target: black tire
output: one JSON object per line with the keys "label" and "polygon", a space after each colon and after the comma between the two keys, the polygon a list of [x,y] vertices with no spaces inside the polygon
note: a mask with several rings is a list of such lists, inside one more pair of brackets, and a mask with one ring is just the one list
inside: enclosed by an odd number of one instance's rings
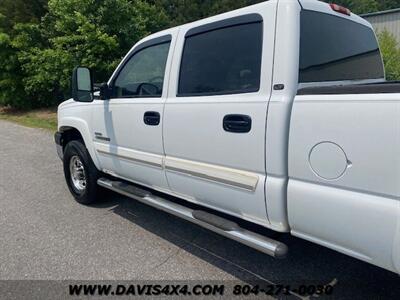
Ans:
{"label": "black tire", "polygon": [[[72,194],[78,203],[86,205],[92,204],[99,199],[99,192],[101,188],[97,185],[97,181],[100,176],[100,173],[97,169],[92,160],[88,151],[82,141],[75,140],[68,143],[65,148],[63,160],[63,165],[65,178],[69,189]],[[74,184],[70,169],[70,163],[72,159],[77,160],[77,156],[83,167],[85,178],[85,184],[83,189],[78,189]]]}

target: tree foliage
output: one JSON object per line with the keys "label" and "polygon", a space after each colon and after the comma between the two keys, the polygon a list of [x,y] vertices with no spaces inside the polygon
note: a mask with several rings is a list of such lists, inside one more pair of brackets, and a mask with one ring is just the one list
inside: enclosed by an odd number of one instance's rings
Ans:
{"label": "tree foliage", "polygon": [[197,20],[214,15],[250,5],[262,2],[265,0],[148,0],[147,2],[156,6],[164,10],[168,16],[170,21],[170,25],[173,26],[179,25]]}
{"label": "tree foliage", "polygon": [[15,24],[20,23],[37,23],[40,19],[45,13],[47,8],[47,0],[31,0],[27,1],[21,0],[1,0],[0,9],[0,14],[6,16],[4,23],[1,24],[3,28],[11,29]]}
{"label": "tree foliage", "polygon": [[395,38],[392,34],[385,30],[385,31],[378,33],[379,43],[380,41],[380,46],[384,62],[386,71],[386,78],[389,80],[400,80],[400,50],[399,45]]}
{"label": "tree foliage", "polygon": [[26,96],[24,92],[24,88],[22,83],[23,77],[21,73],[20,65],[18,59],[17,53],[13,47],[11,37],[7,34],[3,32],[0,32],[0,61],[2,62],[0,65],[0,105],[11,105],[15,107],[25,107],[24,101],[25,103]]}
{"label": "tree foliage", "polygon": [[[151,4],[141,0],[49,0],[44,7],[46,14],[40,18],[32,18],[27,22],[17,22],[10,28],[8,23],[3,25],[0,46],[0,58],[4,57],[5,64],[0,67],[0,85],[5,88],[0,90],[0,105],[9,105],[20,108],[28,108],[53,105],[69,96],[70,84],[70,76],[75,65],[84,65],[93,69],[97,80],[102,81],[106,80],[122,57],[134,43],[144,36],[168,26],[169,22],[164,11]],[[4,18],[0,18],[0,24],[2,24]]]}
{"label": "tree foliage", "polygon": [[[0,105],[8,105],[20,108],[30,108],[55,105],[69,96],[71,74],[75,65],[86,65],[94,70],[96,81],[105,81],[132,45],[143,37],[153,32],[245,6],[261,2],[261,0],[28,0],[0,0],[0,86]],[[400,0],[337,0],[336,2],[349,8],[355,13],[363,13],[400,7]],[[380,36],[389,78],[398,78],[398,53],[396,46],[386,33]]]}
{"label": "tree foliage", "polygon": [[392,9],[400,7],[400,0],[336,0],[334,1],[324,0],[324,2],[333,2],[348,8],[353,12],[357,14],[363,14],[372,12]]}
{"label": "tree foliage", "polygon": [[[146,0],[150,3],[165,10],[170,19],[171,25],[179,25],[206,17],[238,8],[262,2],[265,0]],[[400,7],[400,0],[322,0],[325,2],[339,4],[348,8],[354,13],[361,14],[382,10],[386,10]]]}

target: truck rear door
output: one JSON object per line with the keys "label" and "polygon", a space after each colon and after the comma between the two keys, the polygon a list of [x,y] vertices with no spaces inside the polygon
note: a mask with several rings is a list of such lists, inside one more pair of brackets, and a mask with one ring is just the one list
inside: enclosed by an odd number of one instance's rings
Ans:
{"label": "truck rear door", "polygon": [[264,225],[269,225],[265,202],[265,141],[267,110],[271,91],[272,63],[274,44],[274,31],[276,3],[272,1],[235,12],[184,26],[180,31],[175,50],[168,97],[165,107],[163,136],[166,156],[165,163],[167,179],[171,189],[176,193],[189,200]]}

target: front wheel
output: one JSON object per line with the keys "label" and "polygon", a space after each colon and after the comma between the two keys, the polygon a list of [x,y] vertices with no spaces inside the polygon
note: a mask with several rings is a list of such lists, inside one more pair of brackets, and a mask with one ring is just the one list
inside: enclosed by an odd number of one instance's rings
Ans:
{"label": "front wheel", "polygon": [[86,205],[94,203],[98,199],[100,187],[97,185],[97,181],[100,175],[100,174],[93,162],[84,144],[80,141],[70,141],[65,148],[63,161],[64,173],[67,184],[70,191],[76,200],[78,202]]}

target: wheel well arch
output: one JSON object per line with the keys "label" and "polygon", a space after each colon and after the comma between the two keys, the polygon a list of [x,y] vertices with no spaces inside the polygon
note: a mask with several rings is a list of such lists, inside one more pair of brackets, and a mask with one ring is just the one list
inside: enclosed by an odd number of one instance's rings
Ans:
{"label": "wheel well arch", "polygon": [[69,120],[71,124],[65,124],[67,120],[63,119],[65,125],[60,125],[58,131],[61,135],[61,143],[63,153],[66,147],[69,142],[74,141],[79,141],[85,146],[88,151],[90,156],[98,170],[101,170],[101,165],[96,153],[96,151],[92,142],[87,125],[85,123],[74,120]]}
{"label": "wheel well arch", "polygon": [[65,126],[60,128],[60,132],[62,135],[62,145],[64,150],[66,146],[70,141],[77,140],[81,141],[86,147],[85,142],[83,136],[79,130],[73,127],[69,127]]}

